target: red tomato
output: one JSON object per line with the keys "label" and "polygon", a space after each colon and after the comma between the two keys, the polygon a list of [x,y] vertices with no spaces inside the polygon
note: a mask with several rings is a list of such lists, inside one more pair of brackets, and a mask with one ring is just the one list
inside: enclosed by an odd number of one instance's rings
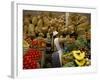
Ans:
{"label": "red tomato", "polygon": [[23,69],[32,69],[39,68],[40,65],[38,61],[41,60],[42,54],[42,52],[34,49],[29,49],[25,54],[23,57]]}

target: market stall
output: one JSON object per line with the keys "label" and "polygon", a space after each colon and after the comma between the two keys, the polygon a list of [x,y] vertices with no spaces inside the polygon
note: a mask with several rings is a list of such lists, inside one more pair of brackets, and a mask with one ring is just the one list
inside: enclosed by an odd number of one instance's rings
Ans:
{"label": "market stall", "polygon": [[[23,13],[23,69],[28,69],[45,68],[64,67],[74,67],[87,66],[91,65],[91,50],[90,46],[91,42],[91,31],[90,14],[84,13],[79,13],[63,12],[59,12],[41,11],[36,11],[24,10]],[[61,51],[59,55],[59,50],[57,50],[57,47],[58,43],[61,48]],[[55,37],[53,33],[54,33],[56,30],[57,34]],[[58,42],[56,46],[56,42],[58,38]]]}

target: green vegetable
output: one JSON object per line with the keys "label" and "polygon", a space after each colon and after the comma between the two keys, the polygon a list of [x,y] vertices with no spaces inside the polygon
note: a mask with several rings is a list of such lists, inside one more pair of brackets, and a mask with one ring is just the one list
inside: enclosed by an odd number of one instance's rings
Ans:
{"label": "green vegetable", "polygon": [[75,67],[76,66],[74,62],[68,62],[70,63],[66,63],[63,67]]}

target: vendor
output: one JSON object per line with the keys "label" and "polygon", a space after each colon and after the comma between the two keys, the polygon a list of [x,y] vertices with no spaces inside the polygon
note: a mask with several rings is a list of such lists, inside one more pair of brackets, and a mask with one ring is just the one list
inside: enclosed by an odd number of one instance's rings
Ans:
{"label": "vendor", "polygon": [[69,39],[67,41],[67,49],[69,52],[73,50],[78,49],[78,46],[76,44],[77,37],[78,35],[74,32],[69,35]]}
{"label": "vendor", "polygon": [[58,62],[59,61],[61,67],[62,65],[62,59],[61,59],[63,52],[63,48],[62,50],[61,43],[62,43],[67,40],[65,39],[67,38],[59,38],[58,33],[59,32],[55,31],[53,32],[53,36],[54,40],[53,38],[54,42],[54,46],[56,47],[57,53],[54,54],[56,55],[52,54],[55,56],[58,55],[59,56],[58,60],[59,58]]}

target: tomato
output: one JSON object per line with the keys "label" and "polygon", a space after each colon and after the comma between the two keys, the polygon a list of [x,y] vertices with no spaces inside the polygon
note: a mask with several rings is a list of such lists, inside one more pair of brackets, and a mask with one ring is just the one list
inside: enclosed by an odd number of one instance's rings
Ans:
{"label": "tomato", "polygon": [[38,61],[41,60],[42,54],[42,52],[34,49],[29,49],[25,54],[23,57],[23,69],[34,69],[39,67],[40,65]]}

